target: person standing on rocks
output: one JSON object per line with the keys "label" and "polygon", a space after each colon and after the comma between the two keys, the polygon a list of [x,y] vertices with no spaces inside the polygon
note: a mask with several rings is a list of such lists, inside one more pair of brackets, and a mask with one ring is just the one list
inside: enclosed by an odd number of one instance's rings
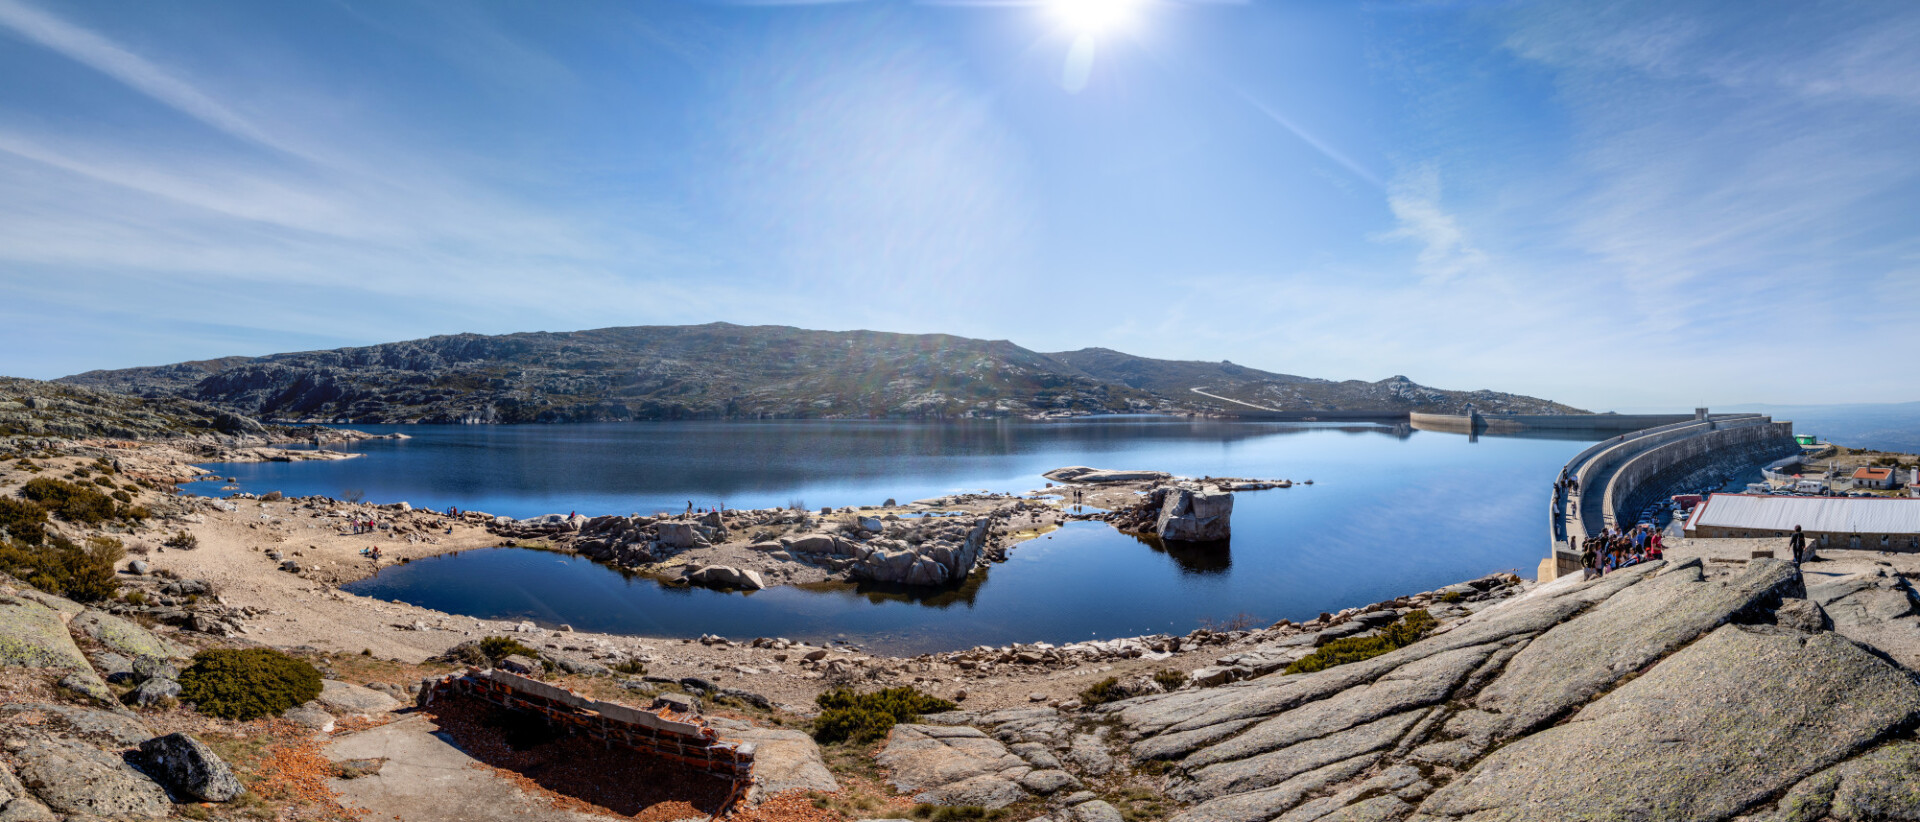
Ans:
{"label": "person standing on rocks", "polygon": [[1805,535],[1800,525],[1796,525],[1788,543],[1794,560],[1797,565],[1804,561],[1807,543]]}

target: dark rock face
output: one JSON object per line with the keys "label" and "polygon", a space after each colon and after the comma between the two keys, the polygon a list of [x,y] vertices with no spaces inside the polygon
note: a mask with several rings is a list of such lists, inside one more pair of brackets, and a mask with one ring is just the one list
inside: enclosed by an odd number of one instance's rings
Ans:
{"label": "dark rock face", "polygon": [[[1220,687],[1193,688],[1100,706],[1131,735],[1135,761],[1170,760],[1176,767],[1169,794],[1190,804],[1175,822],[1292,822],[1310,820],[1717,820],[1920,819],[1920,777],[1912,776],[1920,747],[1911,730],[1920,719],[1920,678],[1825,625],[1843,623],[1900,624],[1913,618],[1901,584],[1881,578],[1827,582],[1808,591],[1794,564],[1762,558],[1732,572],[1705,568],[1699,561],[1642,564],[1595,580],[1566,579],[1485,608],[1425,640],[1368,660],[1295,676],[1267,675]],[[1823,600],[1844,611],[1829,624],[1818,611]]]}
{"label": "dark rock face", "polygon": [[180,732],[147,740],[140,747],[145,769],[177,793],[200,801],[224,802],[234,799],[243,791],[243,787],[227,764],[201,742]]}

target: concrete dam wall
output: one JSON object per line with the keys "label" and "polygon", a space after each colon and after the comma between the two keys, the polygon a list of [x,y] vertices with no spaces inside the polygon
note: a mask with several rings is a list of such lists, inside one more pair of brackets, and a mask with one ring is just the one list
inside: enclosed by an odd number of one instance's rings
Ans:
{"label": "concrete dam wall", "polygon": [[1580,493],[1552,496],[1549,509],[1549,534],[1553,555],[1541,563],[1540,578],[1548,579],[1579,568],[1579,555],[1572,547],[1574,537],[1583,540],[1611,525],[1630,526],[1647,503],[1697,486],[1710,477],[1744,472],[1798,451],[1790,422],[1775,422],[1763,415],[1724,415],[1663,425],[1615,437],[1584,450],[1564,467],[1560,478],[1578,478]]}
{"label": "concrete dam wall", "polygon": [[1481,414],[1467,415],[1411,413],[1408,418],[1415,429],[1454,433],[1515,433],[1529,431],[1547,431],[1623,433],[1676,423],[1694,421],[1695,416],[1687,414],[1626,415],[1610,414],[1517,415],[1505,414]]}
{"label": "concrete dam wall", "polygon": [[1709,476],[1722,476],[1746,470],[1798,452],[1799,447],[1792,437],[1792,423],[1768,421],[1727,427],[1674,442],[1630,460],[1617,471],[1607,490],[1603,513],[1607,523],[1633,525],[1640,511],[1655,500],[1698,487]]}

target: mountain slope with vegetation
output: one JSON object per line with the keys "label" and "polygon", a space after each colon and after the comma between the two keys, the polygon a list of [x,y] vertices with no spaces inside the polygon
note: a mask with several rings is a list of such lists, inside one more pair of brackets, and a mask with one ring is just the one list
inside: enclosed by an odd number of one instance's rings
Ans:
{"label": "mountain slope with vegetation", "polygon": [[173,396],[139,397],[63,383],[0,377],[0,437],[106,438],[147,440],[206,434],[259,435],[270,432],[257,421],[213,405]]}
{"label": "mountain slope with vegetation", "polygon": [[[1151,360],[1097,349],[1060,355],[1041,354],[1004,341],[863,331],[835,332],[715,323],[696,326],[651,326],[490,336],[462,334],[354,348],[221,359],[80,374],[61,382],[144,396],[184,398],[267,419],[372,423],[501,423],[613,421],[647,419],[881,417],[938,418],[1142,412],[1183,413],[1245,409],[1191,391],[1195,386],[1236,399],[1260,396],[1274,386],[1295,386],[1304,407],[1362,411],[1459,410],[1469,395],[1390,383],[1331,383],[1231,366],[1232,380],[1215,376],[1228,366]],[[1488,394],[1530,414],[1573,410],[1524,397]],[[1317,396],[1337,404],[1306,406]]]}

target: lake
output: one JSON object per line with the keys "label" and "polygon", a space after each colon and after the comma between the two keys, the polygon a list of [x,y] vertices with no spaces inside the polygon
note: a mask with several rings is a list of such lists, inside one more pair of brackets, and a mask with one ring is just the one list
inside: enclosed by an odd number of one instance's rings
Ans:
{"label": "lake", "polygon": [[1065,641],[1188,630],[1245,613],[1262,622],[1302,618],[1511,569],[1529,577],[1545,550],[1545,491],[1561,465],[1587,443],[1579,440],[1461,436],[1374,425],[1273,423],[1130,417],[1047,422],[680,422],[545,426],[356,426],[375,433],[403,432],[411,439],[366,441],[349,447],[367,456],[345,461],[208,465],[250,492],[336,496],[357,492],[371,501],[469,509],[522,517],[548,513],[645,513],[723,504],[736,508],[868,505],[980,490],[1023,491],[1043,487],[1042,472],[1066,465],[1167,470],[1176,474],[1314,480],[1314,485],[1238,494],[1228,548],[1166,551],[1094,523],[1077,523],[1026,544],[957,589],[926,592],[840,586],[827,590],[780,588],[746,594],[668,587],[569,556],[520,548],[473,551],[395,566],[346,587],[355,593],[489,619],[524,619],[587,630],[669,637],[776,635],[809,640],[843,639],[890,653],[917,653],[1019,641]]}

